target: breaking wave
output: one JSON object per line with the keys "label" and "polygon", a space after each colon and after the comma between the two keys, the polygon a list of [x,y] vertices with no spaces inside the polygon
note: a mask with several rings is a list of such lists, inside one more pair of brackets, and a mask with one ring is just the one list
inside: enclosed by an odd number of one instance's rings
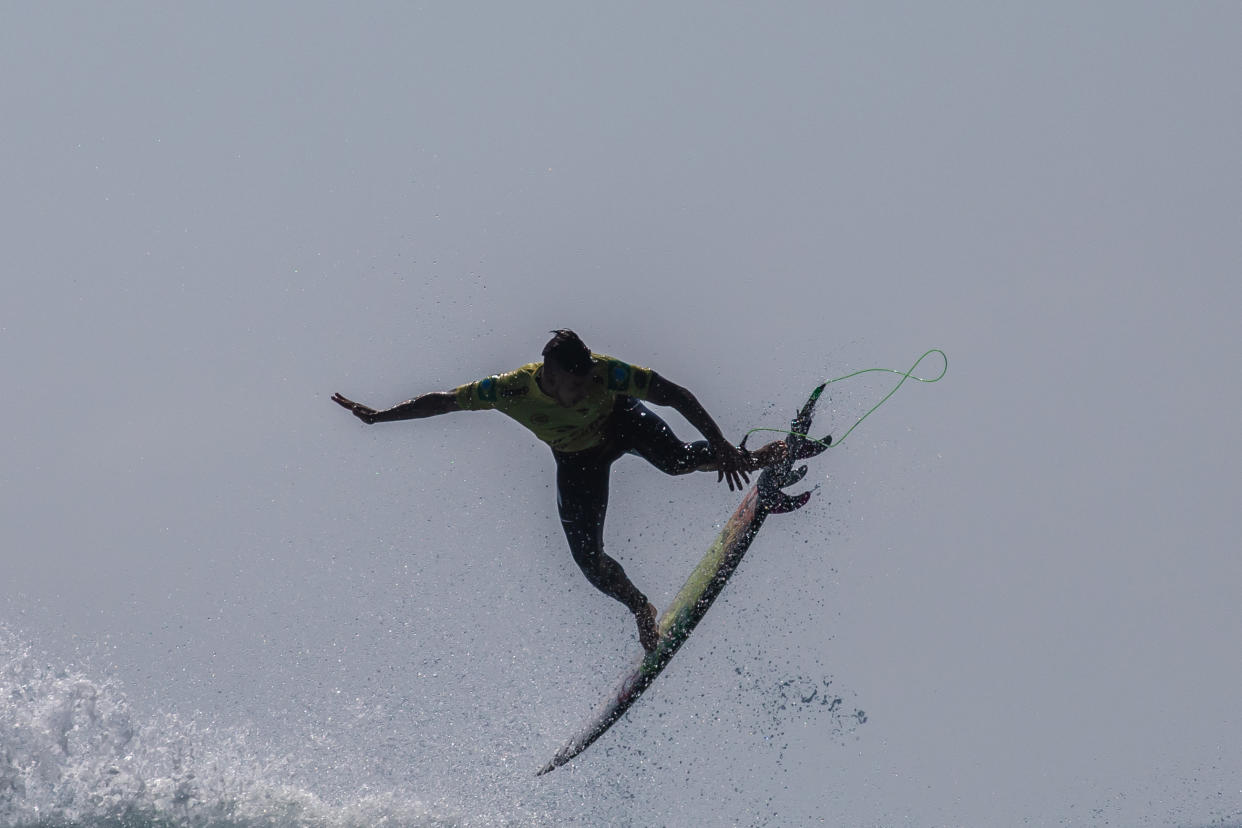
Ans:
{"label": "breaking wave", "polygon": [[53,666],[9,631],[0,626],[0,825],[22,828],[189,826],[208,828],[298,826],[331,828],[462,825],[475,822],[393,794],[367,794],[346,802],[325,800],[299,783],[288,759],[242,730],[219,728],[166,713],[141,722],[133,713],[124,693],[113,681],[93,679],[73,669]]}

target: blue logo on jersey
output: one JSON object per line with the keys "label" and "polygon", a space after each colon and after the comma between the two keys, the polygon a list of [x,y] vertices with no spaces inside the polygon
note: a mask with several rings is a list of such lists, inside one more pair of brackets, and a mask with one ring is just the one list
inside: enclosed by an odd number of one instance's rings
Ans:
{"label": "blue logo on jersey", "polygon": [[629,384],[631,369],[629,365],[616,361],[609,362],[608,384],[607,389],[617,391],[625,390]]}

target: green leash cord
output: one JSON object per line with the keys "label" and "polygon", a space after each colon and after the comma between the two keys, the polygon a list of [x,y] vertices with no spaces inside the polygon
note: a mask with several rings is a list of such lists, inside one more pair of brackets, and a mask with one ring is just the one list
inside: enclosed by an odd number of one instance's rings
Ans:
{"label": "green leash cord", "polygon": [[[912,379],[920,382],[931,383],[937,382],[946,375],[948,368],[948,357],[942,350],[934,348],[925,352],[908,370],[904,372],[892,369],[878,368],[863,369],[846,375],[825,381],[812,392],[810,401],[814,403],[828,385],[867,373],[878,372],[897,374],[901,377],[897,384],[882,398],[859,418],[840,438],[832,441],[830,445],[840,445],[853,430],[897,392],[907,380]],[[921,362],[933,354],[938,354],[944,362],[944,367],[938,375],[932,378],[919,377],[914,374]],[[818,440],[807,435],[783,429],[759,427],[746,432],[746,436],[759,431],[768,431],[803,437],[821,445],[827,445],[824,441]]]}

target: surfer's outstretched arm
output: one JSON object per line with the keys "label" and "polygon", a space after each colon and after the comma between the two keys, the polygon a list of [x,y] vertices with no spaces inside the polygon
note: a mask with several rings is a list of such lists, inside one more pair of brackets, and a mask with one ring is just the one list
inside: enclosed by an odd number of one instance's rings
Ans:
{"label": "surfer's outstretched arm", "polygon": [[384,410],[378,410],[351,400],[338,393],[333,395],[332,400],[348,410],[365,423],[369,424],[402,420],[424,418],[460,410],[454,393],[449,391],[427,393]]}
{"label": "surfer's outstretched arm", "polygon": [[646,400],[659,405],[670,406],[676,410],[707,439],[716,455],[717,465],[712,470],[718,471],[718,481],[727,479],[730,489],[742,489],[743,481],[749,482],[747,458],[739,449],[727,441],[713,419],[689,390],[666,379],[653,370]]}

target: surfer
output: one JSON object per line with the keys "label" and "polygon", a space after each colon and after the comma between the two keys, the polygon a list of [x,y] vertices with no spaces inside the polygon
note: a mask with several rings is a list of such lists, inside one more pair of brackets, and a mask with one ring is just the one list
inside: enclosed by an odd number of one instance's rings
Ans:
{"label": "surfer", "polygon": [[[513,371],[480,379],[448,391],[430,392],[381,411],[335,394],[332,399],[367,424],[429,417],[461,410],[498,410],[518,421],[551,447],[557,468],[557,498],[559,515],[574,560],[595,588],[624,604],[635,615],[641,644],[650,653],[659,643],[656,608],[630,580],[619,563],[603,551],[603,533],[611,465],[624,454],[637,454],[668,475],[678,475],[696,471],[713,471],[733,489],[741,489],[749,474],[781,460],[786,451],[784,441],[775,441],[751,452],[728,443],[714,420],[688,390],[649,369],[631,365],[605,355],[592,353],[574,331],[558,329],[542,351],[543,363],[530,363]],[[688,443],[677,438],[666,423],[641,401],[674,408],[707,439]]]}

